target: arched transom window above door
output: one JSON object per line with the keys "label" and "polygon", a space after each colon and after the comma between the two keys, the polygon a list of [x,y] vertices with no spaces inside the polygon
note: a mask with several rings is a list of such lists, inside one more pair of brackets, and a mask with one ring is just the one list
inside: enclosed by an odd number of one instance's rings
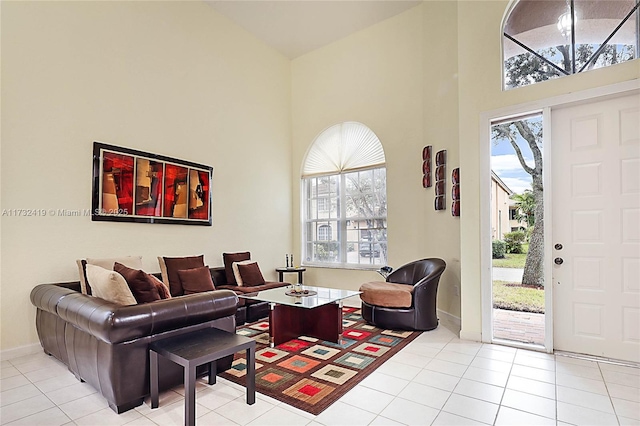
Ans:
{"label": "arched transom window above door", "polygon": [[504,88],[509,89],[612,65],[623,62],[637,59],[640,33],[639,25],[640,19],[639,3],[635,0],[516,0],[511,3],[503,20],[503,54]]}

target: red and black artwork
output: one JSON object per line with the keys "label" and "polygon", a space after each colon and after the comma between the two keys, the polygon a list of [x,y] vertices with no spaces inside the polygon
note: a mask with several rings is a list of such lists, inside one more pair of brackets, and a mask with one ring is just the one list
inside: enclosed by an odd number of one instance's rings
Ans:
{"label": "red and black artwork", "polygon": [[163,187],[162,189],[164,163],[144,158],[137,158],[136,163],[136,193],[135,214],[145,216],[155,216],[157,217],[162,215]]}
{"label": "red and black artwork", "polygon": [[452,216],[456,217],[460,217],[460,175],[459,168],[455,168],[452,172],[452,212]]}
{"label": "red and black artwork", "polygon": [[121,147],[94,142],[92,216],[93,221],[124,221],[146,223],[159,223],[211,225],[211,181],[214,168],[200,164]]}
{"label": "red and black artwork", "polygon": [[431,166],[432,146],[428,145],[423,148],[422,155],[423,162],[422,167],[423,175],[423,179],[422,183],[424,189],[432,186],[431,174]]}
{"label": "red and black artwork", "polygon": [[435,179],[436,183],[435,188],[435,197],[434,206],[435,210],[446,210],[446,190],[445,186],[446,168],[446,150],[441,150],[436,153],[435,160],[436,167],[435,172]]}
{"label": "red and black artwork", "polygon": [[102,170],[102,180],[101,203],[100,213],[107,215],[129,215],[133,214],[133,185],[134,157],[112,152],[105,152],[103,157]]}
{"label": "red and black artwork", "polygon": [[165,164],[165,171],[166,175],[165,182],[165,189],[166,197],[164,207],[164,217],[181,218],[187,218],[188,184],[188,168],[179,166],[172,164]]}
{"label": "red and black artwork", "polygon": [[208,208],[209,188],[209,176],[208,172],[190,169],[189,174],[189,198],[188,217],[191,219],[207,219],[209,214]]}

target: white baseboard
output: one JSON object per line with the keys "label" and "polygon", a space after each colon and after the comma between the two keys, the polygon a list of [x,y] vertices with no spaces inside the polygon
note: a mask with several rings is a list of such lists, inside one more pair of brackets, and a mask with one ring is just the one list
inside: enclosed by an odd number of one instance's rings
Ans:
{"label": "white baseboard", "polygon": [[0,360],[4,361],[7,360],[16,358],[37,353],[42,352],[42,348],[39,342],[31,344],[14,348],[3,350],[0,351]]}
{"label": "white baseboard", "polygon": [[460,332],[460,336],[459,336],[461,340],[469,340],[471,341],[482,342],[482,333],[480,332],[466,332],[465,330],[461,330]]}
{"label": "white baseboard", "polygon": [[461,318],[439,309],[437,309],[437,314],[439,318],[455,326],[459,329],[460,329],[461,325]]}

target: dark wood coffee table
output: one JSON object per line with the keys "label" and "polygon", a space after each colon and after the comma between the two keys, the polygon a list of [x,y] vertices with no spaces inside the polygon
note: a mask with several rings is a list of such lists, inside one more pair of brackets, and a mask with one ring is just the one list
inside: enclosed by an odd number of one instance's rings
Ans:
{"label": "dark wood coffee table", "polygon": [[255,404],[255,340],[214,328],[207,328],[173,337],[171,337],[153,342],[149,345],[150,355],[150,380],[151,408],[157,408],[159,403],[158,386],[158,354],[184,367],[185,401],[185,425],[191,426],[195,424],[195,393],[196,369],[198,365],[208,364],[209,372],[209,384],[215,384],[217,371],[216,361],[226,356],[234,354],[239,351],[246,350],[247,366],[246,382],[247,396],[247,404]]}
{"label": "dark wood coffee table", "polygon": [[238,297],[253,300],[269,302],[270,306],[269,322],[270,342],[272,347],[303,335],[338,343],[342,332],[342,300],[359,294],[362,292],[311,286],[302,286],[302,290],[308,290],[316,293],[315,295],[303,296],[289,296],[285,293],[293,288],[291,287],[278,288],[252,293],[239,294]]}

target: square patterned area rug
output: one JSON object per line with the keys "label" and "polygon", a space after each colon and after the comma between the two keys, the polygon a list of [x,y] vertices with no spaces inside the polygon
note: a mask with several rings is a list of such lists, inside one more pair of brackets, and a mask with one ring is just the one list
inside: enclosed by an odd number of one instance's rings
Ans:
{"label": "square patterned area rug", "polygon": [[[360,309],[344,307],[343,312],[343,332],[341,342],[335,343],[304,336],[286,342],[274,348],[269,348],[269,321],[261,321],[237,327],[237,334],[247,336],[256,340],[256,387],[257,391],[315,415],[319,414],[379,367],[392,356],[418,336],[420,332],[384,330],[368,324],[362,319]],[[232,368],[220,374],[225,378],[245,386],[246,363],[245,352],[236,353]]]}

